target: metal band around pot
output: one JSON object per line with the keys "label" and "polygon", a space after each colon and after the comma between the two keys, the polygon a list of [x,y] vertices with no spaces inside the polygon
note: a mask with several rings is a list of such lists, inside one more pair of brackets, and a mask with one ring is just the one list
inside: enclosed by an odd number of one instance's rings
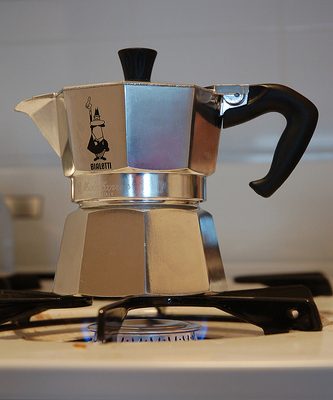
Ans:
{"label": "metal band around pot", "polygon": [[72,178],[72,201],[77,202],[99,200],[157,200],[188,201],[197,202],[206,200],[206,181],[205,176],[167,173],[120,173],[104,174],[99,174],[79,175]]}

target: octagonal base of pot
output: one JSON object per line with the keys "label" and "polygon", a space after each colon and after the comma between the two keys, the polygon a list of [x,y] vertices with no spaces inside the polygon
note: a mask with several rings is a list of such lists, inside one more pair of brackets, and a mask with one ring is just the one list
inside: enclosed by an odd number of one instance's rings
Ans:
{"label": "octagonal base of pot", "polygon": [[68,215],[65,225],[54,285],[54,292],[61,294],[78,294],[108,297],[121,297],[131,295],[175,295],[222,291],[226,289],[224,274],[213,221],[210,214],[194,206],[146,205],[111,206],[106,208],[80,209]]}

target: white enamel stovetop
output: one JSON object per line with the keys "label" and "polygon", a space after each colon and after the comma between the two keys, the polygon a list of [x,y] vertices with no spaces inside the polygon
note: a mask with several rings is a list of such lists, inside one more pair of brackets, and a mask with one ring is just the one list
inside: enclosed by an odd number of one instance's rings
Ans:
{"label": "white enamel stovetop", "polygon": [[[247,324],[222,324],[223,330],[211,328],[217,338],[190,342],[128,343],[97,343],[48,341],[52,333],[40,332],[38,340],[25,340],[19,336],[29,337],[28,332],[7,332],[0,337],[0,399],[148,399],[230,399],[234,400],[267,399],[333,399],[333,297],[317,297],[315,301],[320,311],[324,327],[322,332],[295,332],[265,336],[258,329]],[[55,316],[70,315],[71,311],[55,311]],[[53,318],[52,312],[46,312],[37,318]]]}

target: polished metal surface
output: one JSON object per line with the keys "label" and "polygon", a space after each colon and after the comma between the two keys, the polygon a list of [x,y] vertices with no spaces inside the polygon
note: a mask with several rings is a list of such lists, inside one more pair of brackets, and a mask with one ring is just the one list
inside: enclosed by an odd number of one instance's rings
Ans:
{"label": "polished metal surface", "polygon": [[192,294],[213,291],[222,291],[226,289],[222,263],[215,231],[211,215],[196,206],[135,203],[124,203],[102,208],[82,208],[68,215],[66,220],[58,266],[54,283],[54,292],[61,294],[81,294],[112,297],[149,294],[160,295]]}
{"label": "polished metal surface", "polygon": [[206,200],[206,178],[203,176],[172,173],[127,173],[115,174],[105,174],[79,175],[73,179],[72,188],[72,200],[76,202],[98,201],[131,200],[162,200],[175,201],[179,200],[183,201],[196,202]]}
{"label": "polished metal surface", "polygon": [[148,294],[161,295],[188,294],[226,290],[223,267],[212,217],[196,205],[206,199],[206,177],[215,171],[222,116],[228,108],[241,106],[247,102],[249,87],[241,85],[217,85],[206,88],[190,85],[132,82],[131,81],[63,88],[59,93],[53,93],[26,100],[17,105],[16,110],[26,113],[32,118],[61,159],[65,176],[70,177],[72,185],[72,201],[79,203],[81,209],[67,216],[53,291],[62,294],[84,294],[96,296],[119,296]]}
{"label": "polished metal surface", "polygon": [[221,116],[230,108],[247,104],[248,100],[249,89],[249,85],[214,85],[210,87],[215,93],[223,96],[223,99],[220,110],[220,114]]}
{"label": "polished metal surface", "polygon": [[[201,327],[199,324],[191,322],[165,319],[150,318],[148,319],[139,319],[125,320],[117,335],[112,334],[112,325],[106,326],[106,335],[112,338],[112,342],[169,342],[190,341],[197,340]],[[96,323],[88,326],[88,330],[96,333],[97,329]],[[94,342],[98,339],[94,337]]]}
{"label": "polished metal surface", "polygon": [[[229,107],[243,105],[246,100],[242,94],[245,89],[240,85],[235,85],[235,93],[230,93],[233,87],[226,85],[225,95],[222,94],[224,85],[213,86],[209,89],[191,85],[180,85],[149,83],[118,82],[102,85],[94,85],[65,88],[61,92],[36,97],[23,101],[16,106],[16,111],[27,113],[35,122],[56,152],[62,160],[65,176],[74,177],[82,174],[139,172],[146,171],[171,172],[176,171],[181,173],[210,175],[215,171],[220,131],[221,111]],[[108,146],[104,153],[93,153],[88,147],[92,135],[96,141],[102,138],[107,142]],[[96,125],[96,119],[89,120],[94,110],[98,109],[99,115],[103,122],[103,126]]]}

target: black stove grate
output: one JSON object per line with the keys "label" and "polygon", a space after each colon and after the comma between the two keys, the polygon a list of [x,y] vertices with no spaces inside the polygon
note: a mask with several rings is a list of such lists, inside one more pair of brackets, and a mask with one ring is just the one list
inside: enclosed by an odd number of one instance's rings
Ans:
{"label": "black stove grate", "polygon": [[[265,334],[285,333],[291,330],[318,331],[322,329],[321,320],[310,290],[306,286],[271,287],[259,289],[228,291],[217,294],[206,294],[182,296],[144,296],[138,297],[130,296],[114,302],[100,309],[97,316],[97,340],[101,342],[112,341],[121,327],[128,312],[133,309],[152,307],[160,310],[167,306],[198,307],[214,307],[226,312],[239,320],[253,324],[262,328]],[[0,290],[0,324],[11,322],[17,327],[27,327],[30,317],[48,309],[82,307],[92,305],[93,298],[85,296],[61,296],[53,293],[26,291]]]}
{"label": "black stove grate", "polygon": [[307,287],[299,285],[299,286],[280,287],[223,292],[218,294],[210,294],[183,296],[156,296],[128,297],[101,308],[98,313],[97,324],[97,340],[101,342],[112,341],[120,329],[127,314],[130,310],[150,307],[161,308],[172,306],[193,307],[214,307],[226,312],[239,319],[262,328],[265,334],[285,333],[291,330],[318,331],[322,329],[321,319],[311,293]]}
{"label": "black stove grate", "polygon": [[313,296],[332,296],[332,288],[329,281],[323,273],[319,272],[304,272],[302,273],[293,273],[273,274],[251,275],[246,275],[235,277],[235,282],[239,283],[252,284],[262,284],[268,286],[279,286],[300,285],[304,285],[310,289]]}
{"label": "black stove grate", "polygon": [[71,308],[88,306],[92,304],[92,298],[85,296],[62,296],[54,293],[22,290],[0,290],[0,325],[10,321],[14,322],[15,324],[19,326],[28,322],[32,316],[44,311],[51,309]]}
{"label": "black stove grate", "polygon": [[4,289],[7,290],[37,290],[41,289],[41,281],[46,280],[50,281],[54,279],[54,273],[16,273],[11,275],[7,276],[0,277],[0,290]]}

